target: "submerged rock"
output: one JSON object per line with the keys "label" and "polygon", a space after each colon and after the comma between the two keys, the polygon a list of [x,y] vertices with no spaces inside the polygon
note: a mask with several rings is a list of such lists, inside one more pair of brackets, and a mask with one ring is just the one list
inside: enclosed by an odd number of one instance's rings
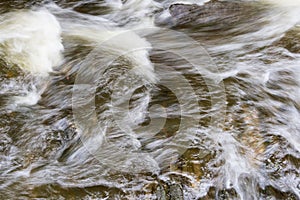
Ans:
{"label": "submerged rock", "polygon": [[176,183],[164,183],[163,185],[159,185],[157,189],[156,194],[158,200],[182,200],[184,199],[183,190],[182,186],[180,184]]}
{"label": "submerged rock", "polygon": [[293,53],[300,53],[300,26],[297,26],[291,29],[287,32],[285,34],[279,41],[274,44],[283,47]]}
{"label": "submerged rock", "polygon": [[24,76],[24,72],[18,67],[14,65],[10,65],[5,62],[1,57],[0,60],[0,80],[2,80],[4,78],[12,78],[20,76]]}
{"label": "submerged rock", "polygon": [[0,3],[0,14],[6,13],[7,12],[14,11],[20,9],[29,9],[35,6],[43,5],[42,4],[42,0],[29,1],[27,0],[2,0]]}
{"label": "submerged rock", "polygon": [[171,16],[171,23],[176,27],[205,27],[209,30],[225,29],[229,28],[237,23],[243,22],[247,19],[252,15],[258,11],[257,4],[247,2],[225,1],[212,0],[201,6],[196,4],[183,4],[179,3],[173,4],[169,7],[169,11]]}

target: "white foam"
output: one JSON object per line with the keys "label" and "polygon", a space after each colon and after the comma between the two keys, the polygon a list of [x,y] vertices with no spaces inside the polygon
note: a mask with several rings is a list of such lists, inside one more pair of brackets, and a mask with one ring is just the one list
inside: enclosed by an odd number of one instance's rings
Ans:
{"label": "white foam", "polygon": [[124,56],[129,59],[134,66],[135,71],[139,74],[144,76],[148,80],[151,82],[156,82],[157,78],[155,74],[153,65],[149,59],[148,52],[151,48],[151,44],[145,39],[141,37],[133,31],[129,30],[122,29],[116,28],[108,29],[104,27],[92,27],[74,26],[68,30],[67,36],[77,37],[88,41],[96,45],[99,45],[99,47],[105,49],[113,54],[116,54],[120,56]]}
{"label": "white foam", "polygon": [[105,0],[106,5],[107,5],[114,9],[121,9],[123,5],[123,4],[121,0]]}
{"label": "white foam", "polygon": [[0,55],[5,59],[8,64],[16,65],[24,70],[35,74],[46,75],[51,72],[53,67],[59,65],[63,59],[61,53],[63,50],[63,46],[61,42],[61,28],[56,18],[47,10],[43,9],[36,11],[24,10],[7,13],[1,16],[0,17]]}
{"label": "white foam", "polygon": [[38,102],[40,98],[40,94],[36,91],[28,91],[28,93],[26,95],[22,96],[18,96],[14,97],[14,103],[17,105],[21,105],[30,106],[34,105]]}

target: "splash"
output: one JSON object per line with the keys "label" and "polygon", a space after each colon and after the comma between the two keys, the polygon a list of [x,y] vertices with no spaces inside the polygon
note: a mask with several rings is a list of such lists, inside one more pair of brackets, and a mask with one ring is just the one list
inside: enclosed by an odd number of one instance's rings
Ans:
{"label": "splash", "polygon": [[9,65],[16,65],[23,70],[28,71],[34,74],[45,76],[54,69],[53,68],[61,63],[62,57],[61,53],[64,48],[61,42],[61,29],[60,25],[54,16],[46,9],[34,11],[28,10],[17,11],[8,13],[0,16],[1,23],[0,24],[0,54]]}

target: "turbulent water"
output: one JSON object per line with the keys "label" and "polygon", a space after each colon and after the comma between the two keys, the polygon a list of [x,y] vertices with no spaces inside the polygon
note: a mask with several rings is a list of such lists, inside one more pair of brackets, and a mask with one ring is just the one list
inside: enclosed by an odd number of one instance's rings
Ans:
{"label": "turbulent water", "polygon": [[0,199],[230,199],[300,199],[300,96],[300,2],[275,0],[257,1],[226,1],[220,4],[216,1],[186,0],[182,1],[172,0],[103,0],[52,0],[46,1],[0,1]]}

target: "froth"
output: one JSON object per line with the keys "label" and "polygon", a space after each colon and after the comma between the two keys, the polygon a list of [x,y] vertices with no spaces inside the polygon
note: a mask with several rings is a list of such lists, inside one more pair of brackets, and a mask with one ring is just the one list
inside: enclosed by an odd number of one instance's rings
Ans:
{"label": "froth", "polygon": [[48,10],[43,9],[38,11],[24,10],[7,13],[0,16],[0,55],[5,59],[8,64],[17,66],[24,70],[35,74],[46,75],[51,72],[53,67],[59,65],[63,59],[61,53],[63,50],[63,46],[61,40],[61,29],[60,25],[56,19]]}

